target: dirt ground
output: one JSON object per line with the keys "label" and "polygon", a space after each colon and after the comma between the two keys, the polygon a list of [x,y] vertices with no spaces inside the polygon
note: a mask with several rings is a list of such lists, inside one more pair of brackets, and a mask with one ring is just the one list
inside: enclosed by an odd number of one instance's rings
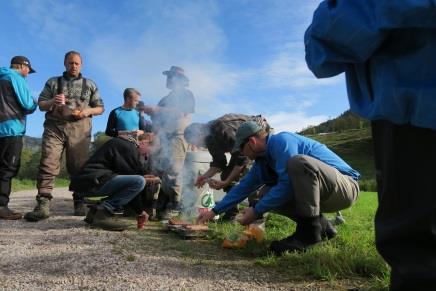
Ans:
{"label": "dirt ground", "polygon": [[[338,290],[337,286],[333,286],[328,283],[292,282],[269,270],[255,267],[246,268],[241,260],[232,262],[227,257],[225,267],[220,267],[219,258],[215,264],[202,264],[201,259],[187,260],[185,256],[165,251],[159,241],[138,246],[144,251],[126,250],[125,246],[133,245],[132,238],[138,235],[138,231],[134,229],[122,232],[110,232],[89,228],[81,217],[72,217],[72,204],[71,193],[64,189],[56,189],[51,205],[51,218],[35,223],[26,222],[25,220],[9,221],[0,220],[0,290],[227,290]],[[34,207],[36,190],[16,192],[11,195],[10,208],[25,213]],[[150,240],[165,237],[150,235]],[[344,290],[353,288],[342,286]],[[145,232],[154,230],[145,228]]]}

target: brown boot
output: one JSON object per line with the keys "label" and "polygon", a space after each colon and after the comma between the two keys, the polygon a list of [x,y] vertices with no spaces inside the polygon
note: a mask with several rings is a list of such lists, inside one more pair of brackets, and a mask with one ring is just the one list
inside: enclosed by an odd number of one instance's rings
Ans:
{"label": "brown boot", "polygon": [[9,220],[17,220],[22,218],[22,214],[17,212],[15,212],[8,208],[8,206],[0,206],[0,219]]}
{"label": "brown boot", "polygon": [[94,215],[90,224],[90,225],[94,227],[99,228],[110,231],[121,231],[126,230],[129,226],[129,224],[121,219],[116,217],[101,206],[97,206],[96,211]]}
{"label": "brown boot", "polygon": [[34,222],[41,221],[39,220],[47,219],[49,216],[49,207],[50,199],[46,197],[40,196],[38,195],[36,201],[37,199],[37,204],[34,209],[34,210],[25,214],[24,217],[27,221]]}

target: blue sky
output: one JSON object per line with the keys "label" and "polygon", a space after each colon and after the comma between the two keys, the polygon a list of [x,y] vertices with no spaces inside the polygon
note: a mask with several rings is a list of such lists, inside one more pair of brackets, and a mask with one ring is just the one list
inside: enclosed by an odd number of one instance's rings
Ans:
{"label": "blue sky", "polygon": [[[227,113],[263,114],[278,131],[296,131],[334,117],[348,109],[345,84],[343,75],[325,80],[317,80],[305,65],[303,35],[311,20],[313,12],[320,1],[310,0],[223,0],[209,1],[145,0],[107,1],[87,0],[74,1],[60,0],[16,0],[0,2],[0,25],[1,29],[0,66],[9,66],[10,59],[15,55],[26,55],[38,73],[28,76],[29,87],[36,98],[39,94],[48,78],[59,75],[64,71],[63,56],[69,49],[81,52],[83,59],[82,75],[95,81],[104,100],[106,110],[104,114],[93,118],[94,132],[104,131],[110,110],[122,104],[122,92],[127,87],[136,87],[142,94],[144,103],[154,105],[168,93],[162,73],[172,65],[182,66],[190,80],[190,88],[196,98],[196,112],[192,119],[198,122],[208,121]],[[44,115],[39,111],[28,117],[27,135],[38,137],[42,136]]]}

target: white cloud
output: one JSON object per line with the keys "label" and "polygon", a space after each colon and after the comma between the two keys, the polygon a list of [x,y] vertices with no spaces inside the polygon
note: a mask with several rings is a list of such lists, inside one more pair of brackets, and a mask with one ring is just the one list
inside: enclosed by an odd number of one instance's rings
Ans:
{"label": "white cloud", "polygon": [[297,132],[309,126],[313,125],[317,125],[322,122],[328,119],[328,116],[322,115],[308,116],[307,113],[299,111],[291,112],[284,112],[280,111],[282,112],[277,112],[271,115],[266,116],[270,124],[274,129],[276,133],[284,131]]}
{"label": "white cloud", "polygon": [[[193,2],[182,7],[176,6],[166,6],[167,10],[158,9],[152,13],[154,18],[146,25],[141,26],[137,31],[137,39],[133,44],[123,40],[122,35],[112,35],[96,39],[89,48],[90,59],[93,67],[99,68],[100,72],[106,76],[114,87],[121,88],[132,86],[136,87],[141,91],[146,102],[155,103],[169,91],[165,87],[165,79],[161,72],[167,70],[173,65],[182,66],[190,80],[190,88],[196,97],[197,113],[203,115],[220,112],[233,111],[231,104],[225,104],[217,97],[234,94],[240,85],[241,80],[247,79],[251,72],[238,71],[221,61],[227,42],[224,32],[215,21],[215,6],[207,2]],[[155,21],[155,17],[159,18],[159,26]]]}
{"label": "white cloud", "polygon": [[313,88],[315,86],[322,86],[334,84],[341,81],[339,77],[324,79],[317,79],[307,67],[304,56],[304,48],[303,43],[289,43],[280,48],[276,54],[271,57],[271,59],[263,69],[263,75],[266,77],[261,85],[268,87],[293,88]]}
{"label": "white cloud", "polygon": [[[305,65],[302,35],[318,2],[314,0],[276,0],[271,2],[241,2],[238,7],[248,12],[241,21],[252,20],[253,30],[247,32],[264,39],[264,43],[271,44],[268,51],[248,68],[239,63],[229,64],[226,60],[233,59],[226,56],[228,41],[223,18],[227,16],[221,13],[222,5],[220,1],[130,1],[126,4],[116,0],[109,4],[117,13],[92,8],[101,4],[85,1],[78,2],[46,0],[17,1],[17,7],[22,5],[24,21],[29,21],[29,29],[52,49],[75,48],[86,54],[85,69],[92,68],[93,74],[98,75],[107,89],[120,92],[127,87],[136,87],[141,91],[144,101],[152,104],[168,93],[162,71],[173,65],[183,66],[190,81],[190,88],[196,97],[197,107],[195,118],[201,120],[211,119],[230,112],[237,112],[249,114],[269,113],[271,121],[276,129],[293,131],[327,120],[326,116],[311,116],[307,113],[317,100],[277,96],[269,99],[254,100],[250,92],[257,90],[266,96],[275,96],[269,90],[281,89],[280,95],[296,94],[301,90],[317,90],[321,87],[337,83],[338,79],[317,80]],[[108,109],[121,101],[117,100],[105,100]]]}

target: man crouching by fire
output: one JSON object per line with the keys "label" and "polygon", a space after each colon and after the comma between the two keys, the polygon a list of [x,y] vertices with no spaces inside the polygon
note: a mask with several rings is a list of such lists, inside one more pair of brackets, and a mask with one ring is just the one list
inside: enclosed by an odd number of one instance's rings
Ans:
{"label": "man crouching by fire", "polygon": [[[123,136],[113,138],[100,147],[89,159],[78,174],[72,177],[70,185],[70,190],[77,191],[84,193],[85,197],[101,196],[105,196],[101,203],[90,208],[86,217],[84,220],[92,226],[112,231],[121,231],[127,229],[129,224],[113,214],[117,212],[122,211],[123,207],[136,198],[146,185],[155,184],[160,182],[159,178],[148,175],[145,158],[150,152],[150,142],[153,138],[153,134],[149,133],[145,133],[136,139],[130,136]],[[142,228],[147,221],[149,216],[145,211],[142,203],[130,203],[136,212],[138,223],[138,228]]]}
{"label": "man crouching by fire", "polygon": [[289,132],[283,132],[276,134],[267,133],[257,122],[247,121],[238,128],[234,150],[240,150],[242,154],[255,162],[251,169],[237,185],[210,211],[200,214],[197,219],[197,223],[203,223],[211,219],[218,214],[224,212],[243,200],[251,193],[264,184],[273,185],[261,198],[255,207],[244,208],[242,217],[236,219],[243,225],[248,225],[268,211],[274,211],[290,218],[297,223],[296,232],[290,236],[280,241],[273,241],[270,246],[270,250],[279,256],[287,251],[303,251],[308,247],[318,243],[325,239],[332,239],[336,234],[336,230],[324,216],[322,212],[335,212],[349,207],[356,201],[359,194],[359,187],[357,181],[361,175],[324,145],[314,140]]}

